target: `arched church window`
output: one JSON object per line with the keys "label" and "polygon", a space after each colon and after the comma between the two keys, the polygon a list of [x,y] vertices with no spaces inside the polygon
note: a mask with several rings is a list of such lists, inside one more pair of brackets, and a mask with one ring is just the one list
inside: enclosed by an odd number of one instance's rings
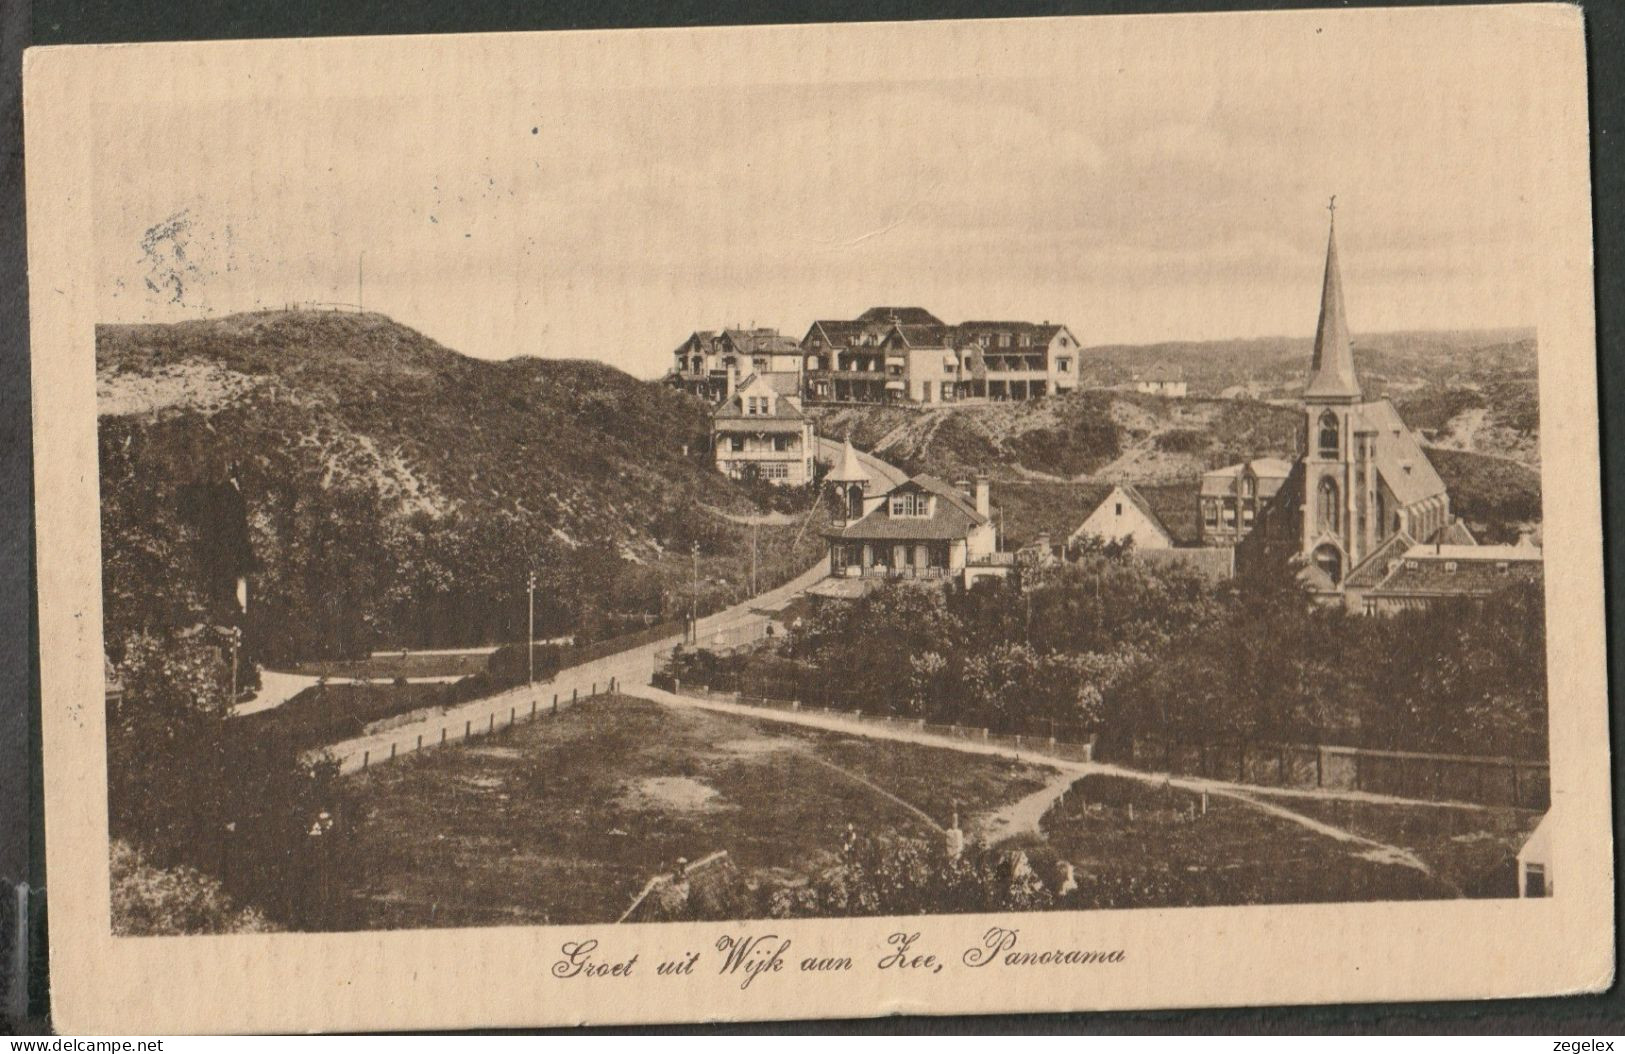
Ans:
{"label": "arched church window", "polygon": [[1341,556],[1336,547],[1328,544],[1318,547],[1313,554],[1313,560],[1316,566],[1324,572],[1335,586],[1341,580]]}
{"label": "arched church window", "polygon": [[1334,533],[1340,530],[1340,513],[1338,497],[1338,486],[1331,477],[1322,477],[1317,492],[1317,522],[1322,530]]}
{"label": "arched church window", "polygon": [[1339,424],[1336,416],[1328,410],[1320,417],[1318,441],[1319,453],[1322,458],[1338,458],[1340,453],[1339,432]]}

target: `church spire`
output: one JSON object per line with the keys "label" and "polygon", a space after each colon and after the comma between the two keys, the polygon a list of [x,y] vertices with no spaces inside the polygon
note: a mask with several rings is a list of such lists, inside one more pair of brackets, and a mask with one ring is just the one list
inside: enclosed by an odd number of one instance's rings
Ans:
{"label": "church spire", "polygon": [[1322,398],[1332,400],[1359,400],[1363,395],[1354,367],[1350,338],[1345,314],[1335,238],[1335,194],[1327,207],[1332,215],[1329,233],[1320,312],[1308,382],[1304,393],[1306,398]]}

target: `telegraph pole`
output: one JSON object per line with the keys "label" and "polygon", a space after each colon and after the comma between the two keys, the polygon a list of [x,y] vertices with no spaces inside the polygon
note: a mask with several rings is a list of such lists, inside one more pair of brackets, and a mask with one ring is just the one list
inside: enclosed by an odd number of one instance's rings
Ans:
{"label": "telegraph pole", "polygon": [[750,595],[755,596],[757,592],[758,576],[757,572],[758,558],[759,522],[753,522],[752,529],[752,557],[750,583]]}
{"label": "telegraph pole", "polygon": [[693,643],[698,644],[697,605],[699,585],[699,568],[698,564],[699,545],[696,539],[692,546],[693,568],[693,587],[691,597],[691,630]]}
{"label": "telegraph pole", "polygon": [[528,672],[528,685],[534,687],[534,644],[535,640],[534,631],[534,602],[536,583],[535,571],[530,571],[528,577],[528,617],[527,640]]}

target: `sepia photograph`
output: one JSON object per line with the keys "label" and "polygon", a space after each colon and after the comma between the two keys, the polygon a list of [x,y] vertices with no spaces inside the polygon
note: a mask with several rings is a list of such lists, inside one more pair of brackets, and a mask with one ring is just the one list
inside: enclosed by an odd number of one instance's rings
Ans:
{"label": "sepia photograph", "polygon": [[[94,522],[71,563],[100,586],[83,638],[101,693],[74,701],[73,724],[102,730],[105,936],[113,940],[583,927],[718,923],[739,935],[794,921],[990,916],[956,970],[1050,952],[1045,927],[1149,913],[1176,929],[1216,907],[1291,921],[1290,908],[1476,902],[1536,912],[1571,880],[1557,845],[1581,757],[1558,758],[1555,729],[1604,720],[1605,695],[1552,691],[1553,676],[1601,677],[1602,653],[1554,653],[1592,636],[1556,633],[1547,555],[1555,486],[1572,521],[1597,518],[1595,414],[1553,459],[1551,400],[1595,397],[1589,315],[1552,329],[1560,231],[1584,238],[1584,159],[1547,146],[1585,71],[1522,58],[1541,21],[1460,8],[1456,14],[1333,13],[521,35],[479,38],[175,46],[82,64],[87,143],[72,287],[94,363]],[[1081,939],[1054,960],[1104,970],[1149,950]],[[598,969],[584,944],[540,936],[537,970]],[[1553,559],[1584,570],[1597,556],[1571,526],[1551,529]],[[722,937],[709,972],[750,971],[748,940]]]}

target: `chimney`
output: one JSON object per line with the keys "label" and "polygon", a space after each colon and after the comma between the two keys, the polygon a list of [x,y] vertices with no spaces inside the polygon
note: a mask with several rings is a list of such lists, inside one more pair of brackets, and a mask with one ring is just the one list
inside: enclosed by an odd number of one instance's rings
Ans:
{"label": "chimney", "polygon": [[737,372],[737,367],[733,365],[729,365],[726,370],[726,386],[725,397],[731,398],[735,391],[738,379]]}
{"label": "chimney", "polygon": [[990,516],[989,477],[984,473],[979,473],[975,479],[975,489],[974,494],[975,506],[977,513],[985,518]]}

